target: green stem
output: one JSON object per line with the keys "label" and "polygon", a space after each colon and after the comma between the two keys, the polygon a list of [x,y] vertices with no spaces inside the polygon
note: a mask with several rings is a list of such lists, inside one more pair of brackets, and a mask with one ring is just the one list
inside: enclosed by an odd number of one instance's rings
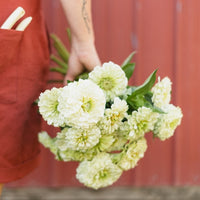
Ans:
{"label": "green stem", "polygon": [[68,38],[71,44],[71,32],[70,28],[68,28],[66,29]]}
{"label": "green stem", "polygon": [[63,83],[63,80],[48,80],[48,83]]}
{"label": "green stem", "polygon": [[57,72],[63,75],[66,75],[66,70],[56,67],[52,67],[51,69],[50,67],[50,71]]}
{"label": "green stem", "polygon": [[62,59],[65,63],[68,63],[69,55],[69,53],[65,46],[62,42],[55,34],[51,34],[51,38],[52,38],[54,42],[53,44],[58,53]]}
{"label": "green stem", "polygon": [[64,62],[54,55],[52,55],[50,56],[51,60],[52,60],[56,63],[61,67],[65,69],[66,71],[68,68],[68,67],[67,63]]}

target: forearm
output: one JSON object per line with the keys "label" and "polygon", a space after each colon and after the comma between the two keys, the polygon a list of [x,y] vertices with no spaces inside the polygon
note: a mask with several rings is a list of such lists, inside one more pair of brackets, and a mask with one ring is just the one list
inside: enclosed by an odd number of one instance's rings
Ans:
{"label": "forearm", "polygon": [[62,5],[68,20],[72,34],[72,35],[73,44],[80,43],[78,44],[90,43],[94,43],[94,37],[92,21],[91,12],[91,0],[61,0]]}
{"label": "forearm", "polygon": [[91,11],[91,0],[60,0],[62,4],[64,10],[71,30],[71,48],[70,55],[68,63],[68,72],[65,78],[64,82],[65,84],[67,80],[73,80],[76,76],[80,74],[85,70],[91,71],[94,67],[101,64],[100,60],[96,51],[95,45],[94,42],[94,35],[92,22]]}

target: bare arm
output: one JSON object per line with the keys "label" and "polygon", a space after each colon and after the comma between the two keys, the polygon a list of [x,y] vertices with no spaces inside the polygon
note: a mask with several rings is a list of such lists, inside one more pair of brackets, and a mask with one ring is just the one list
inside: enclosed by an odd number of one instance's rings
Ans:
{"label": "bare arm", "polygon": [[62,5],[68,20],[72,34],[71,55],[70,53],[69,64],[69,68],[68,73],[65,79],[65,80],[68,79],[73,80],[75,76],[76,76],[81,73],[84,69],[84,66],[87,70],[91,71],[95,66],[100,64],[100,61],[97,53],[96,50],[94,42],[94,35],[92,22],[91,11],[91,0],[61,0]]}
{"label": "bare arm", "polygon": [[81,42],[81,43],[90,41],[93,42],[94,38],[92,22],[91,15],[91,0],[61,0],[62,5],[68,20],[69,24],[71,28],[73,39],[74,40],[77,42]]}

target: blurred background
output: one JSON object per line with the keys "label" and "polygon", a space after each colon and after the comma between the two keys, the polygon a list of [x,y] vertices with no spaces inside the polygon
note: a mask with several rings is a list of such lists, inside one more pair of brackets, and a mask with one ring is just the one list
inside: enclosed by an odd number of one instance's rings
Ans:
{"label": "blurred background", "polygon": [[[173,81],[172,98],[172,102],[182,108],[184,115],[181,126],[178,127],[174,137],[164,142],[152,138],[151,132],[147,135],[148,143],[148,149],[144,157],[135,169],[123,173],[119,181],[114,184],[114,188],[122,187],[133,188],[139,186],[145,187],[158,186],[174,186],[183,187],[200,185],[200,149],[199,145],[200,137],[199,129],[200,117],[200,97],[199,93],[200,67],[200,0],[93,0],[92,4],[93,21],[96,39],[96,46],[102,62],[112,61],[119,64],[135,49],[138,53],[133,57],[136,64],[136,69],[132,78],[130,84],[138,85],[142,83],[154,69],[158,68],[157,75],[162,77],[167,76]],[[21,180],[6,185],[6,188],[31,187],[62,187],[69,188],[73,187],[78,188],[83,186],[75,178],[77,163],[73,162],[67,163],[62,163],[54,160],[54,158],[47,149],[42,149],[41,162],[40,167],[36,169],[33,173]],[[43,0],[43,6],[49,33],[56,33],[69,49],[69,43],[67,38],[66,29],[68,25],[62,9],[59,0]],[[55,130],[43,123],[43,130],[46,130],[53,135]],[[54,77],[54,74],[50,74],[50,78]],[[199,194],[196,199],[200,199]]]}

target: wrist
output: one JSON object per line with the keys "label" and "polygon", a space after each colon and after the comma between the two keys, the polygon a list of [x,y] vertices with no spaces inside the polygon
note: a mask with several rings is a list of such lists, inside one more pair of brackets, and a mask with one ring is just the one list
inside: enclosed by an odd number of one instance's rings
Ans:
{"label": "wrist", "polygon": [[80,40],[82,41],[74,39],[72,40],[71,51],[75,51],[78,54],[85,52],[92,52],[96,49],[95,46],[94,39],[91,39],[91,38],[87,40]]}
{"label": "wrist", "polygon": [[90,41],[91,42],[87,41],[89,42],[79,43],[73,44],[71,48],[71,54],[76,55],[78,60],[82,64],[90,71],[95,67],[93,66],[101,65],[100,59],[99,59],[94,42]]}
{"label": "wrist", "polygon": [[87,34],[89,35],[84,34],[77,36],[74,34],[73,33],[71,39],[72,45],[77,46],[83,46],[94,45],[95,39],[93,34]]}

